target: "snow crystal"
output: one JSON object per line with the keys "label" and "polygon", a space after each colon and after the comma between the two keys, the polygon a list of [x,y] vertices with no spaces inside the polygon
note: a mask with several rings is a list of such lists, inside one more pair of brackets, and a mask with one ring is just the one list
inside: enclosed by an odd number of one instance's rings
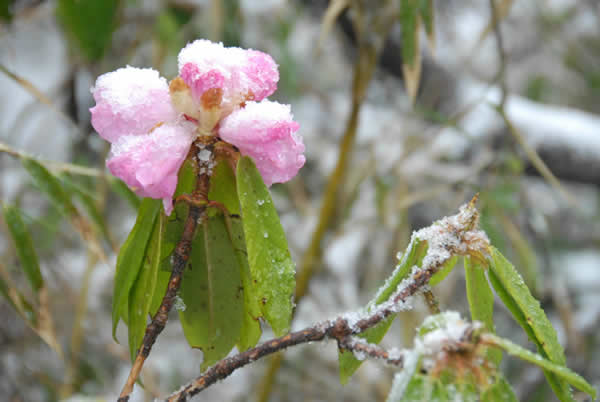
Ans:
{"label": "snow crystal", "polygon": [[177,295],[176,297],[175,295],[174,308],[178,311],[184,312],[185,311],[187,307],[181,297]]}
{"label": "snow crystal", "polygon": [[210,150],[206,149],[203,149],[198,152],[198,160],[204,162],[208,162],[210,159],[212,155]]}

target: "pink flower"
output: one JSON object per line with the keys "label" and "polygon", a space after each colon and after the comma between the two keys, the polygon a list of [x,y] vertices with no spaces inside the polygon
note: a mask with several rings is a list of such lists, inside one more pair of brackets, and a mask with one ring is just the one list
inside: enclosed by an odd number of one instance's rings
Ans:
{"label": "pink flower", "polygon": [[168,85],[165,79],[152,69],[141,69],[128,66],[98,77],[92,92],[97,105],[90,109],[92,116],[92,124],[98,133],[112,144],[107,166],[111,173],[120,178],[139,195],[145,197],[162,198],[167,216],[172,212],[172,198],[176,187],[178,170],[183,162],[195,137],[195,125],[185,121],[183,116],[179,117],[171,102]]}
{"label": "pink flower", "polygon": [[100,76],[91,90],[97,105],[91,108],[92,124],[98,133],[112,144],[107,166],[111,173],[120,178],[140,196],[162,199],[168,216],[172,210],[172,199],[177,183],[178,172],[197,136],[218,136],[239,148],[242,154],[252,156],[267,185],[290,180],[304,163],[304,146],[297,134],[298,124],[292,120],[289,106],[263,100],[276,90],[279,75],[276,64],[270,56],[259,51],[230,48],[204,40],[198,40],[187,45],[179,54],[179,76],[169,83],[154,70],[126,67]]}
{"label": "pink flower", "polygon": [[247,102],[245,107],[235,111],[221,122],[218,133],[221,139],[238,147],[242,154],[252,157],[266,185],[285,182],[294,177],[305,162],[303,143],[297,133],[300,125],[293,120],[289,105],[284,105],[264,99],[261,103]]}
{"label": "pink flower", "polygon": [[222,109],[227,113],[247,100],[259,101],[270,95],[276,90],[279,77],[277,65],[269,55],[255,50],[247,50],[235,47],[225,47],[220,43],[214,43],[207,40],[196,40],[182,49],[178,56],[179,72],[181,77],[190,88],[194,99],[198,100],[207,89],[218,87],[223,90]]}

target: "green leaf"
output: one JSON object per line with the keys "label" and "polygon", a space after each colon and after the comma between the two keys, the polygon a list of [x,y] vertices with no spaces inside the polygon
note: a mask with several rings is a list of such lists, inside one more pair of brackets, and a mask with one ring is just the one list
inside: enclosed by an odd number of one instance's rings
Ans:
{"label": "green leaf", "polygon": [[117,259],[116,272],[114,285],[112,317],[113,327],[112,329],[113,337],[116,341],[116,330],[119,319],[128,315],[129,309],[128,303],[130,291],[134,284],[140,270],[143,265],[147,247],[150,240],[157,217],[162,206],[161,200],[157,200],[146,198],[141,203],[136,222],[127,239],[121,247]]}
{"label": "green leaf", "polygon": [[71,198],[64,190],[61,185],[60,181],[43,166],[33,159],[27,158],[22,158],[21,160],[23,165],[33,179],[36,186],[41,192],[45,194],[55,207],[60,211],[62,215],[70,218],[79,215],[71,200]]}
{"label": "green leaf", "polygon": [[237,191],[235,175],[228,161],[224,160],[217,163],[217,164],[213,170],[213,174],[211,177],[211,184],[209,194],[209,200],[219,202],[226,207],[230,215],[240,215],[240,204]]}
{"label": "green leaf", "polygon": [[[493,319],[494,296],[485,275],[485,267],[479,264],[477,260],[465,256],[464,260],[466,287],[467,297],[470,309],[472,321],[478,321],[484,324],[487,331],[495,334],[495,327]],[[489,349],[487,353],[488,360],[492,361],[497,368],[502,360],[502,352],[496,349]]]}
{"label": "green leaf", "polygon": [[[524,329],[532,341],[536,344],[538,351],[542,356],[559,365],[565,365],[565,358],[563,349],[559,342],[555,331],[538,302],[532,295],[519,274],[514,267],[495,247],[491,247],[490,275],[490,281],[507,307],[513,314],[516,320]],[[550,372],[545,371],[547,379],[556,394],[561,401],[569,401],[573,400],[570,390],[567,384],[557,378]]]}
{"label": "green leaf", "polygon": [[36,294],[44,285],[44,281],[40,269],[38,260],[29,231],[25,225],[17,208],[4,204],[2,208],[4,220],[8,228],[14,244],[20,263],[31,286]]}
{"label": "green leaf", "polygon": [[[403,280],[408,277],[412,269],[415,265],[420,266],[427,251],[427,242],[413,237],[398,265],[390,277],[368,305],[369,310],[382,303],[388,300]],[[345,384],[353,373],[358,369],[362,362],[355,357],[351,351],[339,351],[340,379],[341,383]],[[379,344],[389,329],[395,317],[391,316],[376,326],[371,328],[359,335],[370,343]]]}
{"label": "green leaf", "polygon": [[490,402],[518,402],[513,390],[509,383],[505,380],[503,376],[499,375],[499,376],[495,383],[493,384],[484,391],[481,396],[481,401]]}
{"label": "green leaf", "polygon": [[453,256],[443,264],[439,271],[434,274],[429,281],[429,285],[433,287],[436,286],[444,280],[452,271],[456,264],[458,260],[458,256]]}
{"label": "green leaf", "polygon": [[244,295],[244,319],[241,330],[240,339],[238,343],[238,349],[241,351],[249,349],[257,344],[262,333],[259,320],[261,316],[260,301],[260,295],[253,283],[247,256],[246,246],[243,229],[243,225],[240,219],[226,217],[227,230],[234,249],[235,253],[240,269]]}
{"label": "green leaf", "polygon": [[244,299],[240,267],[228,233],[225,220],[221,214],[204,221],[193,242],[191,256],[190,269],[185,270],[180,292],[183,303],[179,313],[185,336],[191,346],[202,349],[204,358],[202,365],[203,370],[227,355],[239,340],[244,316]]}
{"label": "green leaf", "polygon": [[216,201],[225,206],[230,215],[224,217],[229,237],[234,249],[240,269],[244,295],[244,315],[238,347],[240,352],[256,345],[262,333],[259,320],[261,316],[260,305],[260,295],[253,284],[248,259],[242,221],[239,219],[240,209],[235,175],[227,159],[219,162],[213,170],[209,195],[210,201]]}
{"label": "green leaf", "polygon": [[162,211],[155,220],[155,222],[150,241],[146,251],[144,260],[138,276],[129,293],[128,305],[128,334],[130,353],[132,361],[136,358],[137,350],[140,346],[145,333],[147,323],[148,315],[156,311],[151,311],[151,306],[154,294],[157,288],[157,280],[159,271],[161,252],[161,244],[163,239],[166,217]]}
{"label": "green leaf", "polygon": [[261,312],[273,329],[274,333],[279,336],[287,332],[289,328],[293,307],[292,298],[295,287],[295,265],[291,258],[284,232],[269,192],[253,162],[249,157],[241,157],[237,166],[237,185],[249,263],[251,275],[257,291],[261,298]]}
{"label": "green leaf", "polygon": [[403,63],[412,67],[416,58],[416,52],[418,52],[418,36],[419,4],[420,0],[400,0],[400,20],[402,32],[402,51]]}
{"label": "green leaf", "polygon": [[434,41],[435,36],[434,27],[434,7],[433,0],[420,0],[420,15],[424,25],[428,38],[432,45]]}
{"label": "green leaf", "polygon": [[563,365],[554,363],[547,359],[520,346],[508,340],[492,334],[485,334],[485,341],[501,348],[511,355],[536,365],[549,372],[551,372],[565,381],[591,396],[595,401],[596,395],[596,391],[592,385],[579,375]]}
{"label": "green leaf", "polygon": [[117,13],[119,8],[120,0],[59,0],[57,6],[56,11],[58,19],[71,40],[75,42],[85,56],[90,61],[96,61],[100,59],[111,44],[112,34],[116,26]]}

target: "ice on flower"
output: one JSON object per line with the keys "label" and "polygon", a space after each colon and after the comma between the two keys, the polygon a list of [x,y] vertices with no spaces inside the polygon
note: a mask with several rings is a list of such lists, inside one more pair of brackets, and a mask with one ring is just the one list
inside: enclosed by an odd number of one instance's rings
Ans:
{"label": "ice on flower", "polygon": [[195,137],[194,132],[194,123],[183,121],[182,122],[168,123],[158,126],[148,134],[143,136],[122,136],[111,148],[111,155],[107,162],[107,166],[111,173],[121,179],[140,196],[158,199],[162,198],[167,216],[172,212],[172,197],[176,188],[178,171],[186,156]]}
{"label": "ice on flower", "polygon": [[269,55],[256,50],[233,47],[225,47],[220,43],[214,43],[207,40],[196,40],[182,49],[178,56],[179,72],[182,79],[189,87],[195,100],[199,101],[206,90],[216,88],[221,88],[223,92],[222,108],[228,111],[247,100],[259,101],[270,95],[276,90],[279,77],[277,65]]}
{"label": "ice on flower", "polygon": [[264,100],[260,102],[247,102],[246,106],[232,113],[221,122],[218,135],[224,140],[238,147],[242,154],[252,157],[266,185],[269,186],[273,183],[286,182],[296,175],[298,171],[305,163],[304,146],[301,139],[297,134],[300,125],[293,120],[289,105]]}
{"label": "ice on flower", "polygon": [[[279,75],[276,64],[270,56],[259,51],[231,48],[205,40],[197,40],[187,45],[179,54],[179,75],[169,83],[154,70],[137,68],[128,66],[100,76],[91,91],[97,104],[91,108],[92,124],[98,133],[112,145],[107,165],[112,174],[120,178],[140,196],[163,199],[166,214],[172,211],[172,199],[177,183],[178,172],[197,136],[218,136],[238,147],[243,154],[254,158],[266,184],[286,181],[293,177],[304,163],[304,146],[296,133],[299,125],[292,120],[289,106],[266,101],[257,104],[276,90]],[[200,173],[210,174],[207,170]]]}
{"label": "ice on flower", "polygon": [[176,116],[176,112],[171,103],[167,82],[165,78],[160,77],[158,72],[152,69],[142,69],[129,66],[101,75],[97,80],[92,92],[97,105],[90,109],[92,125],[103,138],[112,143],[117,140],[123,135],[138,135],[147,134],[157,123],[174,120]]}

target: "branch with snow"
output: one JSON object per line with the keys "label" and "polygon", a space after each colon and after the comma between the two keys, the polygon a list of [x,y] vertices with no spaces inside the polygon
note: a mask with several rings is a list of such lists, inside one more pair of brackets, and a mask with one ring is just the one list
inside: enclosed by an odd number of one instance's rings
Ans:
{"label": "branch with snow", "polygon": [[[391,296],[385,302],[362,311],[344,314],[334,319],[319,323],[307,328],[268,341],[246,351],[222,360],[207,370],[203,374],[174,393],[166,400],[170,402],[185,401],[217,382],[226,378],[236,370],[264,357],[296,345],[327,340],[335,340],[341,350],[350,350],[360,359],[368,357],[381,359],[390,364],[400,367],[404,364],[405,352],[398,350],[387,351],[377,346],[355,337],[376,326],[389,317],[401,311],[411,309],[410,298],[427,289],[427,285],[432,276],[454,255],[470,255],[476,258],[486,254],[489,242],[485,233],[478,229],[478,213],[475,207],[476,196],[471,202],[461,207],[458,214],[441,219],[430,226],[414,233],[412,237],[428,243],[427,252],[420,267],[415,266],[409,276],[401,282]],[[461,331],[466,328],[460,327]]]}

